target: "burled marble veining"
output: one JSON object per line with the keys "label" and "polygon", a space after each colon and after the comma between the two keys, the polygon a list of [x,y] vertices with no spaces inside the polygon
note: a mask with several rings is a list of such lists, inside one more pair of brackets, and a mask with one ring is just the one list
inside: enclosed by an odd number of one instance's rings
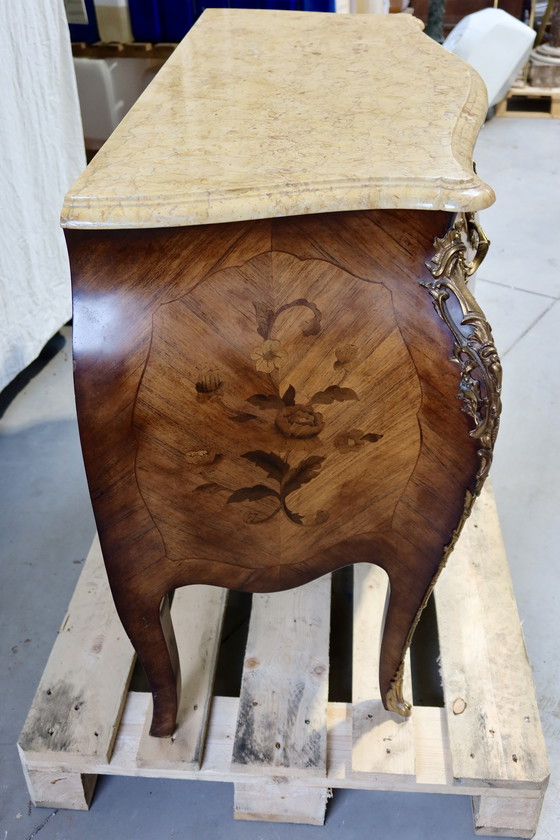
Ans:
{"label": "burled marble veining", "polygon": [[422,23],[410,15],[352,15],[300,12],[210,9],[205,12],[101,150],[67,193],[62,213],[62,225],[69,228],[130,228],[179,226],[358,209],[435,209],[474,211],[492,204],[494,193],[473,171],[472,150],[487,109],[485,86],[477,73],[459,58],[443,49],[421,31]]}

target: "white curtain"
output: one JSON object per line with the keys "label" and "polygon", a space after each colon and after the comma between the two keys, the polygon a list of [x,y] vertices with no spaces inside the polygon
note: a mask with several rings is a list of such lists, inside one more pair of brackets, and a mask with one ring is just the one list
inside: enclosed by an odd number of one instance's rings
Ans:
{"label": "white curtain", "polygon": [[81,121],[67,24],[62,0],[0,0],[0,386],[0,390],[36,357],[46,342],[71,317],[71,299],[69,269],[63,235],[58,223],[64,194],[85,165]]}

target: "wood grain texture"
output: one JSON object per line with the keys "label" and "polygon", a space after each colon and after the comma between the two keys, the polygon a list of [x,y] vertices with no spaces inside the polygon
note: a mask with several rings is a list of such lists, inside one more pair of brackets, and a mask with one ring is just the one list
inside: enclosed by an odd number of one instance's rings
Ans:
{"label": "wood grain texture", "polygon": [[475,835],[482,836],[513,838],[532,838],[537,830],[543,802],[543,796],[536,799],[485,795],[472,797],[472,806]]}
{"label": "wood grain texture", "polygon": [[294,823],[312,825],[324,825],[326,809],[329,794],[328,788],[306,787],[299,782],[294,782],[287,778],[279,776],[272,779],[266,779],[259,783],[248,783],[238,782],[234,784],[234,818],[240,820]]}
{"label": "wood grain texture", "polygon": [[[92,760],[108,760],[111,754],[135,658],[134,652],[110,601],[107,580],[98,540],[94,539],[77,586],[63,621],[19,739],[19,747],[31,760],[34,755],[63,755],[68,767],[76,757],[88,757]],[[81,663],[80,668],[74,667],[77,656]]]}
{"label": "wood grain texture", "polygon": [[288,592],[254,596],[241,687],[239,712],[232,759],[233,768],[241,772],[280,775],[287,771],[292,776],[315,776],[327,773],[327,711],[329,671],[330,574]]}
{"label": "wood grain texture", "polygon": [[[378,566],[359,564],[354,567],[354,594],[352,686],[352,723],[353,735],[352,766],[353,772],[374,773],[393,773],[402,776],[415,776],[414,722],[412,717],[404,718],[383,708],[378,678],[380,645],[375,643],[382,635],[383,618],[388,591],[388,577]],[[406,697],[411,697],[410,657],[407,653],[404,678],[404,692]]]}
{"label": "wood grain texture", "polygon": [[454,339],[419,283],[430,278],[425,263],[432,255],[434,237],[445,232],[450,216],[439,212],[365,211],[198,227],[136,231],[67,231],[74,285],[75,377],[80,432],[93,505],[117,609],[149,676],[154,696],[153,734],[169,736],[175,726],[177,699],[173,641],[163,630],[159,610],[168,591],[191,582],[259,592],[291,588],[351,562],[374,562],[388,573],[390,590],[380,662],[381,697],[384,701],[398,670],[413,622],[462,514],[466,491],[474,488],[478,459],[469,420],[456,397],[459,376],[451,360]]}
{"label": "wood grain texture", "polygon": [[[481,496],[469,523],[453,555],[453,574],[449,568],[443,572],[435,593],[440,634],[441,667],[446,690],[446,709],[454,775],[459,782],[469,784],[475,779],[500,778],[514,786],[520,781],[539,790],[544,787],[550,772],[526,648],[517,610],[493,497],[487,487],[487,492]],[[458,622],[456,618],[459,605],[465,620]],[[480,585],[481,567],[484,567],[484,586]],[[457,576],[462,584],[457,587]]]}
{"label": "wood grain texture", "polygon": [[77,772],[70,772],[60,771],[54,772],[39,770],[27,769],[24,762],[23,768],[31,800],[36,807],[55,808],[66,808],[74,810],[88,810],[93,796],[97,780],[97,774],[81,774]]}

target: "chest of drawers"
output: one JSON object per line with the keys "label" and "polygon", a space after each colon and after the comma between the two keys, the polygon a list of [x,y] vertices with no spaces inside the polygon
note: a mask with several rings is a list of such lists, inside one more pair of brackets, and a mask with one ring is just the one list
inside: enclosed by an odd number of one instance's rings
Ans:
{"label": "chest of drawers", "polygon": [[84,460],[107,571],[118,612],[148,676],[154,697],[153,736],[171,736],[176,721],[178,668],[167,597],[177,587],[198,582],[258,593],[293,587],[353,562],[375,563],[387,571],[390,583],[380,662],[380,686],[385,706],[404,716],[411,710],[402,693],[402,661],[420,614],[488,472],[500,413],[500,365],[489,326],[466,284],[489,246],[473,214],[493,202],[493,193],[473,171],[472,149],[487,106],[482,82],[466,64],[428,39],[410,15],[362,16],[215,9],[206,12],[67,195],[63,211],[73,277],[75,386]]}

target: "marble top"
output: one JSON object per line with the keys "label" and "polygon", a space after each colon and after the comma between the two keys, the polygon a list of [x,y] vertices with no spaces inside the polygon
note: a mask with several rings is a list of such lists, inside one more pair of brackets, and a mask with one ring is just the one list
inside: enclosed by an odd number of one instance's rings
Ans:
{"label": "marble top", "polygon": [[202,16],[68,193],[62,210],[62,225],[71,228],[130,228],[178,226],[357,209],[408,208],[475,211],[493,203],[494,192],[472,172],[472,150],[487,109],[485,86],[475,70],[424,35],[421,22],[410,15],[354,15],[301,12],[209,9]]}

